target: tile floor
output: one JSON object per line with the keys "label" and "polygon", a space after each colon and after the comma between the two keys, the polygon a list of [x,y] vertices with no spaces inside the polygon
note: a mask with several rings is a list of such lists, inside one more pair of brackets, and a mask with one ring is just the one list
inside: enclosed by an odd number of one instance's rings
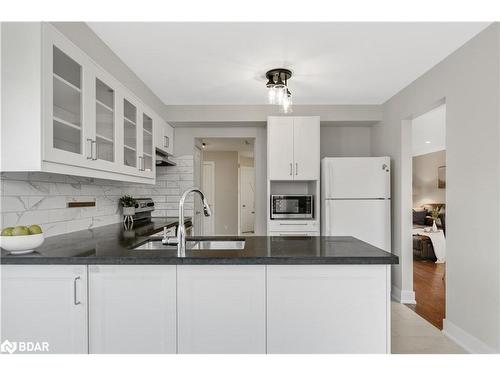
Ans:
{"label": "tile floor", "polygon": [[463,354],[467,352],[449,339],[438,329],[417,314],[406,306],[393,301],[391,313],[392,319],[392,354]]}

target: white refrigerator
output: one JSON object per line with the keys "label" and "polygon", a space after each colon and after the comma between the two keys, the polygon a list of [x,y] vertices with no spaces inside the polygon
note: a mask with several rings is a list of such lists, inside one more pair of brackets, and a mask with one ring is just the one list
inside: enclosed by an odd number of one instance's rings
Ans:
{"label": "white refrigerator", "polygon": [[390,171],[390,157],[336,157],[322,159],[321,164],[321,236],[352,236],[387,251],[391,253],[391,222]]}

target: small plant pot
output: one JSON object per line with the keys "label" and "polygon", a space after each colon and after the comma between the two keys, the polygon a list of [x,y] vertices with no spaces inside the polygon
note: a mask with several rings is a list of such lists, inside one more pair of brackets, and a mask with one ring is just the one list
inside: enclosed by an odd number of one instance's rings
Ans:
{"label": "small plant pot", "polygon": [[135,213],[135,207],[123,207],[123,215],[126,216],[133,216]]}

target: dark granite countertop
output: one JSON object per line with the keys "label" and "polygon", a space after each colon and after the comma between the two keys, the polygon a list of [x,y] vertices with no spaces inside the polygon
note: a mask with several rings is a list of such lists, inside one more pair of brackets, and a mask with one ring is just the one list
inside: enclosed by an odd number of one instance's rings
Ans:
{"label": "dark granite countertop", "polygon": [[[188,250],[183,258],[177,257],[176,247],[169,247],[165,250],[152,250],[142,251],[131,249],[146,241],[148,236],[161,231],[164,226],[171,227],[177,225],[177,218],[154,218],[148,222],[136,222],[134,230],[125,230],[121,223],[47,238],[42,246],[33,253],[24,255],[12,255],[2,249],[0,260],[0,264],[398,264],[398,257],[352,237],[275,237],[257,236],[245,237],[246,242],[244,250]],[[220,239],[229,237],[216,237]]]}

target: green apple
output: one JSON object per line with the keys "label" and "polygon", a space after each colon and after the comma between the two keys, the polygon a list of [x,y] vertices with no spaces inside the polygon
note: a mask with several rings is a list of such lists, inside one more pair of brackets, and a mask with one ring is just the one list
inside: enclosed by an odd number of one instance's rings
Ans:
{"label": "green apple", "polygon": [[12,227],[7,227],[3,229],[1,233],[1,236],[12,236],[12,232],[14,228]]}
{"label": "green apple", "polygon": [[29,229],[29,234],[41,234],[42,232],[42,230],[40,226],[38,225],[31,225],[27,228]]}
{"label": "green apple", "polygon": [[16,226],[12,231],[12,235],[14,236],[29,235],[29,230],[27,227],[23,226]]}

